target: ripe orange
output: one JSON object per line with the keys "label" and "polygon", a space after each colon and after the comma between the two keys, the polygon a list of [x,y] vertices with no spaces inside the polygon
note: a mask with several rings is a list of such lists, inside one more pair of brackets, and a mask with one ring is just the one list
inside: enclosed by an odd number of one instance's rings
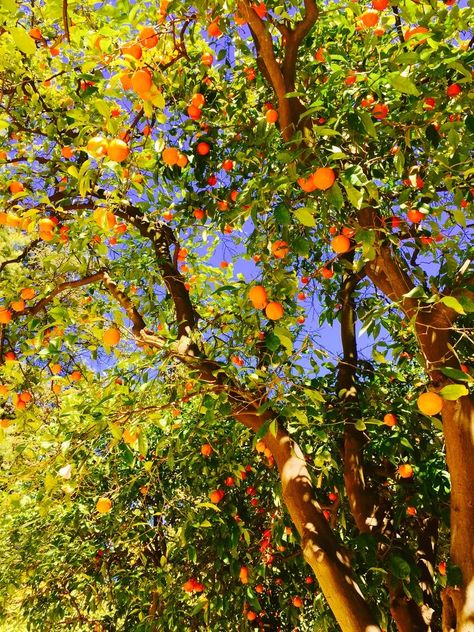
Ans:
{"label": "ripe orange", "polygon": [[260,594],[263,593],[264,589],[263,585],[261,584],[257,584],[255,587],[255,591]]}
{"label": "ripe orange", "polygon": [[282,240],[278,240],[273,243],[271,247],[271,251],[274,256],[279,259],[285,258],[289,251],[288,243]]}
{"label": "ripe orange", "polygon": [[62,369],[62,367],[60,364],[56,363],[50,365],[50,369],[53,375],[56,375],[60,373]]}
{"label": "ripe orange", "polygon": [[55,227],[55,223],[49,218],[41,218],[38,223],[38,229],[40,233],[52,233]]}
{"label": "ripe orange", "polygon": [[372,0],[372,5],[374,10],[381,11],[385,9],[386,9],[389,3],[389,0]]}
{"label": "ripe orange", "polygon": [[66,159],[70,159],[73,157],[74,153],[74,149],[68,146],[64,146],[66,147],[62,147],[61,152],[62,157],[63,157]]}
{"label": "ripe orange", "polygon": [[[409,28],[405,31],[404,36],[405,41],[409,40],[413,35],[420,34],[424,34],[429,32],[429,31],[426,27],[418,26],[417,27]],[[426,42],[426,39],[421,41],[420,40],[419,44],[422,44]]]}
{"label": "ripe orange", "polygon": [[441,411],[443,407],[444,401],[442,397],[436,393],[429,391],[420,395],[417,400],[417,404],[419,409],[423,414],[431,416],[437,414]]}
{"label": "ripe orange", "polygon": [[177,165],[182,168],[186,166],[188,163],[188,159],[186,155],[180,152],[179,151]]}
{"label": "ripe orange", "polygon": [[397,416],[392,413],[389,413],[385,414],[383,419],[383,423],[388,426],[391,427],[395,426],[397,423]]}
{"label": "ripe orange", "polygon": [[107,513],[111,510],[112,506],[112,502],[109,498],[105,497],[100,497],[97,502],[96,505],[96,509],[99,513],[103,514]]}
{"label": "ripe orange", "polygon": [[124,72],[120,74],[119,79],[123,89],[126,90],[130,90],[132,87],[131,77],[129,73]]}
{"label": "ripe orange", "polygon": [[91,154],[95,157],[101,157],[106,155],[108,146],[108,140],[101,136],[95,136],[88,141],[86,148],[87,152]]}
{"label": "ripe orange", "polygon": [[202,156],[203,156],[207,155],[210,151],[210,146],[208,143],[204,142],[200,142],[197,146],[197,153]]}
{"label": "ripe orange", "polygon": [[292,602],[295,607],[300,608],[303,606],[303,602],[300,596],[295,596],[292,598]]}
{"label": "ripe orange", "polygon": [[142,57],[142,48],[139,43],[136,43],[132,42],[128,44],[127,44],[122,47],[121,51],[123,55],[128,55],[138,60]]}
{"label": "ripe orange", "polygon": [[360,19],[364,26],[368,28],[377,25],[379,18],[379,12],[373,9],[369,9],[361,14]]}
{"label": "ripe orange", "polygon": [[208,67],[212,66],[214,59],[213,55],[210,53],[204,53],[201,58],[201,62],[204,66],[208,66]]}
{"label": "ripe orange", "polygon": [[402,463],[398,468],[398,473],[401,478],[412,478],[414,473],[413,468],[410,464],[406,463]]}
{"label": "ripe orange", "polygon": [[179,152],[177,148],[171,147],[167,148],[165,148],[162,153],[162,159],[164,163],[169,165],[172,166],[177,164],[179,156]]}
{"label": "ripe orange", "polygon": [[12,315],[11,311],[4,307],[3,307],[1,308],[0,309],[0,324],[8,324],[11,320],[12,319]]}
{"label": "ripe orange", "polygon": [[9,185],[9,189],[11,194],[13,195],[20,192],[24,191],[24,186],[21,182],[17,181],[11,181]]}
{"label": "ripe orange", "polygon": [[219,17],[209,24],[207,31],[209,37],[214,37],[218,38],[222,35],[222,31],[220,29],[218,25],[218,21]]}
{"label": "ripe orange", "polygon": [[334,274],[333,270],[326,267],[324,267],[320,269],[321,276],[326,279],[329,279],[333,277],[335,275]]}
{"label": "ripe orange", "polygon": [[438,566],[438,570],[440,574],[441,575],[445,576],[446,574],[446,569],[447,565],[445,561],[441,561]]}
{"label": "ripe orange", "polygon": [[201,109],[204,105],[206,101],[204,96],[200,93],[197,93],[192,96],[191,103],[194,106]]}
{"label": "ripe orange", "polygon": [[107,329],[103,333],[103,343],[107,346],[116,346],[119,342],[121,338],[120,332],[116,327],[112,327]]}
{"label": "ripe orange", "polygon": [[446,90],[446,93],[448,97],[452,98],[456,96],[461,93],[462,89],[460,85],[456,83],[449,85]]}
{"label": "ripe orange", "polygon": [[407,213],[407,219],[413,223],[419,223],[425,218],[425,214],[420,211],[416,209],[410,209]]}
{"label": "ripe orange", "polygon": [[9,427],[11,425],[11,421],[12,420],[8,419],[3,418],[5,419],[0,419],[0,427],[5,429]]}
{"label": "ripe orange", "polygon": [[327,52],[325,48],[323,47],[318,48],[318,49],[314,55],[314,59],[319,62],[324,63],[325,61],[325,53]]}
{"label": "ripe orange", "polygon": [[248,611],[246,616],[248,621],[253,621],[257,618],[257,614],[256,613],[252,611]]}
{"label": "ripe orange", "polygon": [[71,381],[79,381],[82,379],[82,375],[80,371],[78,370],[74,370],[76,371],[71,372],[70,377]]}
{"label": "ripe orange", "polygon": [[35,290],[31,288],[23,288],[20,293],[20,297],[23,299],[28,300],[33,298],[36,294]]}
{"label": "ripe orange", "polygon": [[201,454],[206,457],[208,457],[212,454],[213,450],[211,445],[209,444],[203,444],[201,447]]}
{"label": "ripe orange", "polygon": [[384,104],[378,104],[374,105],[374,106],[371,113],[373,117],[379,120],[381,120],[387,117],[389,110],[388,106]]}
{"label": "ripe orange", "polygon": [[130,150],[127,144],[122,140],[118,139],[114,139],[110,141],[107,152],[109,158],[113,161],[118,162],[122,162],[128,157]]}
{"label": "ripe orange", "polygon": [[331,247],[334,252],[338,254],[342,254],[348,252],[350,249],[350,242],[349,238],[343,235],[338,235],[332,239],[331,243]]}
{"label": "ripe orange", "polygon": [[334,170],[327,167],[323,167],[319,168],[313,173],[312,178],[315,188],[319,190],[326,190],[332,187],[334,183],[336,178]]}
{"label": "ripe orange", "polygon": [[242,584],[247,584],[249,580],[248,568],[246,566],[242,566],[240,569],[239,574],[239,578]]}
{"label": "ripe orange", "polygon": [[38,28],[37,27],[30,29],[29,32],[30,37],[36,40],[42,40],[43,38],[43,36],[41,30]]}
{"label": "ripe orange", "polygon": [[13,311],[18,312],[22,312],[25,308],[25,302],[23,299],[19,299],[21,300],[13,301],[10,306]]}
{"label": "ripe orange", "polygon": [[268,109],[265,115],[266,119],[266,120],[269,124],[273,124],[277,122],[279,116],[277,111],[273,109]]}
{"label": "ripe orange", "polygon": [[268,303],[265,309],[266,316],[271,320],[278,320],[282,318],[284,314],[284,309],[280,302],[273,301]]}
{"label": "ripe orange", "polygon": [[258,285],[251,288],[248,293],[248,297],[252,303],[255,309],[263,309],[267,306],[268,302],[268,298],[267,293],[264,287],[260,285]]}
{"label": "ripe orange", "polygon": [[151,75],[149,71],[145,69],[141,69],[134,72],[131,78],[131,82],[132,88],[138,95],[148,92],[152,86],[152,79]]}
{"label": "ripe orange", "polygon": [[222,500],[225,494],[223,490],[218,489],[211,492],[210,492],[209,496],[212,503],[217,504]]}
{"label": "ripe orange", "polygon": [[316,186],[313,177],[314,176],[310,176],[306,178],[298,178],[297,182],[298,182],[299,186],[306,192],[311,192],[315,190]]}
{"label": "ripe orange", "polygon": [[188,116],[193,120],[198,120],[201,118],[202,112],[200,108],[192,104],[187,108],[187,110]]}
{"label": "ripe orange", "polygon": [[156,46],[158,42],[158,36],[156,32],[153,27],[144,27],[140,32],[139,37],[139,41],[145,48],[150,49]]}

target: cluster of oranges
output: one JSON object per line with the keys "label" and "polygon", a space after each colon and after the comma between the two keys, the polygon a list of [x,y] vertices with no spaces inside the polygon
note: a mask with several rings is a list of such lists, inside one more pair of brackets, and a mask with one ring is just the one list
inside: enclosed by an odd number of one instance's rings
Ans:
{"label": "cluster of oranges", "polygon": [[128,157],[130,150],[126,142],[119,138],[115,138],[109,141],[104,137],[99,135],[91,138],[88,142],[86,148],[88,153],[95,158],[103,158],[106,156],[112,161],[121,163]]}
{"label": "cluster of oranges", "polygon": [[299,178],[297,181],[300,187],[306,192],[312,192],[316,190],[328,190],[333,186],[336,179],[336,175],[333,169],[328,167],[321,167],[313,171],[315,172],[305,178]]}
{"label": "cluster of oranges", "polygon": [[274,301],[269,301],[267,293],[264,287],[260,285],[255,285],[248,292],[248,297],[255,309],[260,310],[265,309],[266,316],[271,320],[278,320],[282,318],[284,314],[284,309],[280,302]]}

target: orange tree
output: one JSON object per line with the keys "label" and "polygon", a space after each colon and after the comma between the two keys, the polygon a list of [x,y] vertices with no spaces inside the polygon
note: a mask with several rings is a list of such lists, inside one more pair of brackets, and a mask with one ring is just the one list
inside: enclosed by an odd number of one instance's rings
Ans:
{"label": "orange tree", "polygon": [[[259,572],[250,570],[245,602],[219,599],[203,577],[185,577],[185,593],[204,596],[193,611],[170,610],[175,593],[169,586],[189,570],[177,551],[191,492],[209,513],[188,559],[221,580],[235,575],[243,541],[269,527],[279,547],[283,536],[297,539],[334,619],[315,598],[320,614],[305,614],[300,624],[354,631],[451,629],[467,631],[474,628],[474,584],[473,410],[469,390],[470,317],[473,301],[468,232],[473,195],[469,162],[474,121],[468,110],[472,58],[468,9],[453,4],[374,0],[373,6],[302,3],[236,3],[175,2],[152,7],[142,4],[3,3],[1,11],[2,251],[1,353],[5,474],[3,479],[7,552],[14,553],[4,579],[9,588],[29,585],[36,597],[25,604],[33,622],[44,617],[107,629],[168,625],[233,629],[235,608],[253,625],[289,626],[295,612],[279,612],[294,595],[288,586],[280,601],[260,605],[253,589]],[[280,490],[269,472],[263,519],[238,528],[208,506],[239,515],[242,500],[225,492],[220,476],[237,465],[248,434],[279,472]],[[115,551],[114,544],[97,545],[99,533],[115,534],[123,528],[114,567],[99,564],[111,603],[92,598],[85,584],[87,551],[74,545],[90,540],[100,552]],[[339,325],[342,351],[337,369],[316,377],[323,356],[314,339],[320,322]],[[445,537],[448,523],[451,531],[447,579],[435,577],[437,532]],[[374,342],[371,363],[357,357],[356,318]],[[195,459],[199,433],[220,439],[221,449]],[[50,524],[46,543],[63,565],[48,564],[40,533],[27,527]],[[444,445],[450,484],[450,517],[445,511],[448,480],[441,465]],[[238,541],[224,553],[219,528]],[[47,584],[63,588],[64,596],[44,595]],[[300,560],[287,573],[295,579],[304,575]],[[22,552],[31,550],[33,568],[25,568]],[[213,459],[213,470],[199,472],[205,458]],[[168,580],[153,586],[157,567]],[[149,546],[155,569],[146,571]],[[171,444],[185,463],[178,466]]]}

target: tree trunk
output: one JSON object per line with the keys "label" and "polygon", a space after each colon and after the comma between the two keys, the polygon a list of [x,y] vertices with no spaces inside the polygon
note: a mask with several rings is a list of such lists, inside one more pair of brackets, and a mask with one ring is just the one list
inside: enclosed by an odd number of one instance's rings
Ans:
{"label": "tree trunk", "polygon": [[[276,436],[267,433],[264,438],[265,443],[274,456],[280,473],[283,498],[295,526],[301,536],[303,553],[306,561],[312,567],[325,597],[343,632],[380,632],[380,628],[352,576],[348,554],[337,542],[319,505],[315,499],[310,477],[303,454],[300,449],[282,429],[278,428]],[[260,416],[249,408],[244,412],[241,406],[234,414],[235,419],[257,432],[271,416],[269,412]]]}
{"label": "tree trunk", "polygon": [[442,412],[443,423],[446,445],[447,461],[451,479],[451,562],[460,568],[463,581],[462,586],[457,589],[448,589],[443,595],[443,632],[474,632],[474,403],[471,397],[465,396],[454,402],[445,401]]}

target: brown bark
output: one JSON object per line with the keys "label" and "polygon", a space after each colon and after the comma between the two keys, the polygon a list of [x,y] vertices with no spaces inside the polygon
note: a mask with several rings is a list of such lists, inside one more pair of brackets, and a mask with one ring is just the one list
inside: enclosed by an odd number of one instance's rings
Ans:
{"label": "brown bark", "polygon": [[[313,570],[330,607],[343,632],[381,632],[378,625],[352,576],[347,552],[339,546],[318,503],[314,496],[310,475],[307,469],[304,457],[300,449],[283,429],[279,427],[275,436],[268,432],[263,439],[274,456],[280,474],[283,499],[295,526],[301,537],[304,557]],[[270,412],[260,416],[249,406],[244,410],[236,410],[233,415],[235,419],[257,432],[267,420],[272,418]]]}

